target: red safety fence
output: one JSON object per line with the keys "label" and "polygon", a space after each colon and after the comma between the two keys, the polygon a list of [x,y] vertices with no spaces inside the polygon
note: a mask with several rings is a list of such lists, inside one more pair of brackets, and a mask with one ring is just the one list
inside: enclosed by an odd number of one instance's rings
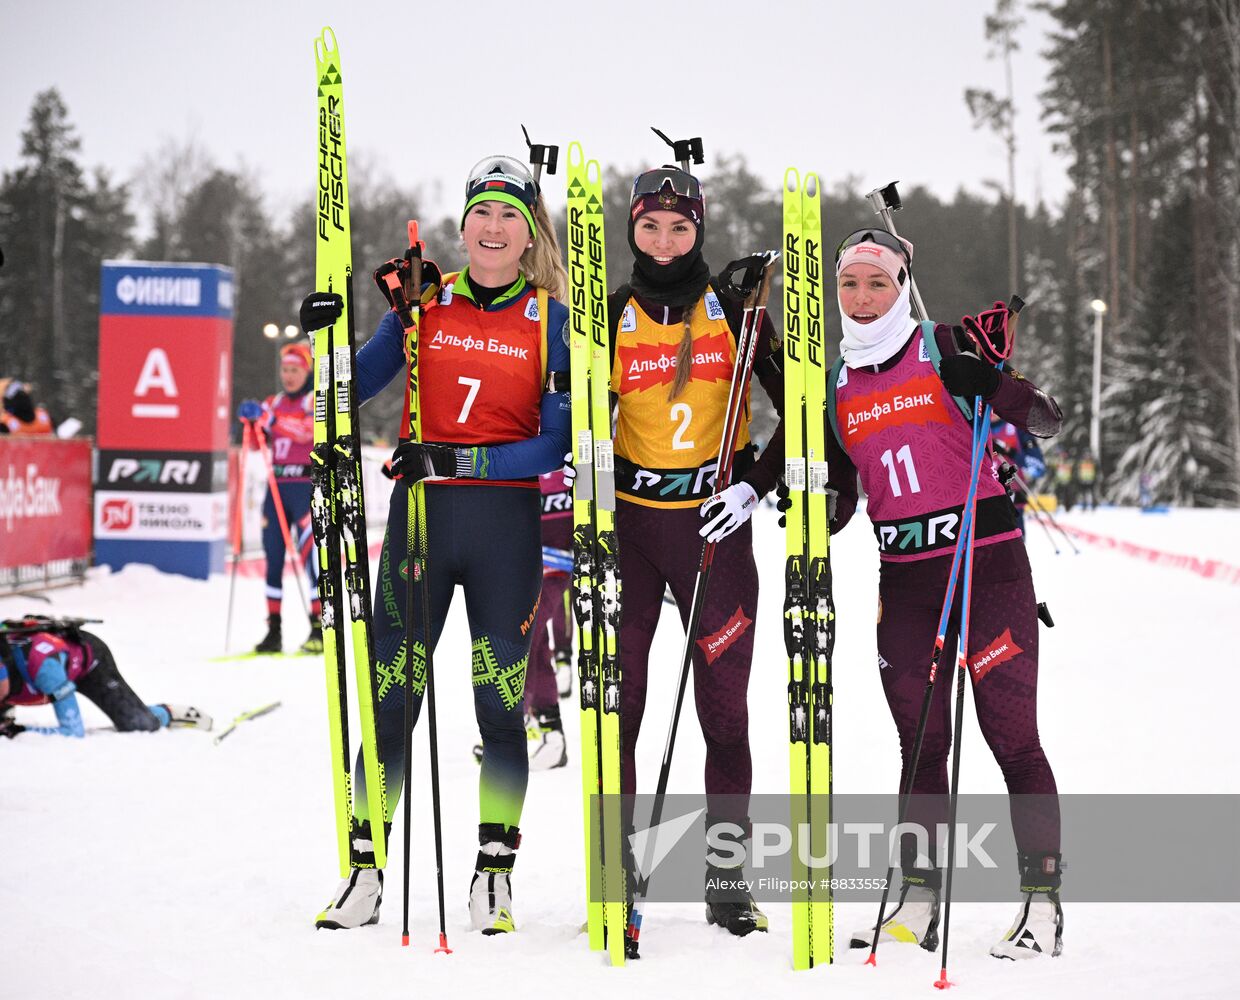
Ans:
{"label": "red safety fence", "polygon": [[1240,583],[1240,566],[1222,560],[1166,551],[1086,530],[1070,524],[1063,524],[1064,531],[1089,544],[1118,552],[1123,555],[1164,567],[1186,570],[1202,578],[1235,585]]}
{"label": "red safety fence", "polygon": [[89,439],[62,440],[51,437],[26,437],[0,436],[0,592],[47,586],[81,578],[92,557],[92,451]]}

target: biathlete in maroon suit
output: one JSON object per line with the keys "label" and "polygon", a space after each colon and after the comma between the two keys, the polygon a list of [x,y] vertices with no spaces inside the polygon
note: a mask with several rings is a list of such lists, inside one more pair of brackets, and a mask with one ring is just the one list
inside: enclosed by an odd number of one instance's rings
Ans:
{"label": "biathlete in maroon suit", "polygon": [[[542,589],[532,631],[532,642],[527,673],[525,706],[531,770],[546,770],[567,765],[567,750],[558,700],[571,693],[571,668],[572,632],[565,601],[571,582],[572,554],[572,487],[567,483],[562,468],[540,476],[543,565]],[[562,672],[569,686],[558,683]]]}
{"label": "biathlete in maroon suit", "polygon": [[[30,616],[0,624],[0,734],[12,738],[23,732],[82,738],[86,732],[75,693],[81,693],[106,714],[118,732],[151,731],[171,726],[212,729],[212,718],[194,707],[165,704],[145,705],[120,674],[111,650],[97,635],[81,630],[77,620],[53,620]],[[28,707],[52,704],[57,718],[57,726],[21,725],[8,713],[11,706]]]}
{"label": "biathlete in maroon suit", "polygon": [[[831,486],[840,494],[831,532],[843,530],[856,509],[858,475],[864,490],[881,557],[877,645],[879,673],[899,735],[904,767],[908,767],[970,474],[973,426],[954,396],[970,402],[980,394],[1000,417],[1043,437],[1057,433],[1063,420],[1056,402],[1011,369],[1002,373],[965,350],[963,336],[947,326],[917,323],[908,316],[912,246],[883,232],[859,231],[845,240],[837,259],[838,295],[843,327],[842,367],[827,394],[834,407],[827,447]],[[991,952],[999,958],[1059,953],[1063,917],[1058,904],[1060,835],[1056,783],[1039,738],[1037,723],[1038,620],[1030,569],[1010,501],[998,479],[988,443],[978,484],[968,663],[980,727],[1002,771],[1010,794],[1024,900],[1016,926]],[[947,820],[950,683],[936,683],[913,788],[909,819],[931,829]],[[883,925],[884,937],[936,947],[940,874],[929,859],[916,856],[911,836],[902,846],[903,885],[900,906]],[[939,675],[950,677],[957,639],[950,635]],[[873,928],[854,933],[852,946],[871,946]],[[948,629],[959,630],[960,587]]]}
{"label": "biathlete in maroon suit", "polygon": [[[469,674],[482,747],[479,793],[479,848],[468,902],[472,926],[488,936],[515,931],[510,884],[529,769],[523,711],[527,664],[543,576],[538,475],[559,467],[569,444],[567,309],[552,296],[562,295],[567,278],[546,207],[526,166],[511,158],[493,155],[478,163],[468,180],[461,232],[469,266],[425,291],[417,362],[422,442],[403,441],[390,466],[395,479],[374,600],[373,647],[378,695],[377,722],[388,813],[373,812],[360,761],[355,771],[354,870],[316,921],[320,928],[351,928],[378,921],[383,872],[375,870],[370,823],[390,822],[403,784],[405,673],[412,659],[415,721],[426,682],[426,649],[435,650],[457,586],[463,590],[472,648],[437,654],[439,678]],[[367,401],[398,375],[407,376],[403,331],[398,316],[390,310],[356,357],[357,393]],[[406,603],[409,485],[425,479],[430,636],[423,635],[422,587],[415,587],[414,650],[407,650]],[[303,328],[308,331],[333,323],[341,313],[340,297],[316,292],[302,305]]]}
{"label": "biathlete in maroon suit", "polygon": [[[284,390],[260,403],[254,400],[244,400],[237,411],[240,419],[253,422],[256,432],[265,434],[284,516],[294,545],[307,575],[311,632],[299,650],[304,653],[321,653],[323,648],[318,590],[317,551],[313,541],[310,520],[310,454],[313,444],[312,354],[308,344],[299,342],[282,347],[280,378]],[[254,649],[259,654],[282,653],[282,579],[288,551],[276,507],[276,497],[269,488],[262,507],[262,540],[266,561],[266,596],[268,632]]]}
{"label": "biathlete in maroon suit", "polygon": [[[721,492],[714,479],[741,323],[738,305],[717,295],[701,252],[704,233],[704,197],[697,178],[673,166],[642,173],[634,184],[627,237],[635,260],[629,283],[609,296],[610,324],[615,333],[611,388],[618,400],[615,446],[619,567],[623,591],[620,638],[622,671],[622,789],[627,795],[636,792],[635,754],[645,708],[651,644],[668,589],[687,628],[703,538],[718,543],[692,664],[694,703],[706,746],[704,785],[708,800],[707,824],[726,820],[749,830],[748,801],[752,783],[747,704],[758,594],[750,517],[760,498],[776,486],[782,454],[782,422],[759,459],[746,420],[739,426],[733,484]],[[714,888],[735,883],[739,872],[708,868],[705,889],[709,920],[739,936],[768,928],[767,919],[748,894]],[[754,371],[778,411],[783,409],[783,383],[773,325],[764,321]]]}

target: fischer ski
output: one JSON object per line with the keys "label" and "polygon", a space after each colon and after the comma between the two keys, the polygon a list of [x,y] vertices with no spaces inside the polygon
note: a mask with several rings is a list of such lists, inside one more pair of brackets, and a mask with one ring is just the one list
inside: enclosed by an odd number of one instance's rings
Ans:
{"label": "fischer ski", "polygon": [[794,167],[785,172],[783,198],[785,271],[784,297],[785,313],[785,478],[791,505],[786,513],[786,552],[784,630],[789,667],[788,697],[789,711],[790,785],[794,838],[792,881],[810,887],[793,900],[793,968],[804,969],[833,962],[833,901],[830,866],[808,871],[798,839],[808,831],[810,857],[827,857],[832,783],[832,659],[834,643],[834,610],[829,553],[828,469],[825,459],[826,409],[826,371],[823,332],[824,317],[820,192],[817,176],[808,173],[803,181]]}
{"label": "fischer ski", "polygon": [[612,965],[624,965],[627,918],[625,869],[622,854],[619,634],[620,586],[615,528],[615,490],[610,391],[611,348],[608,316],[601,172],[597,161],[586,161],[580,143],[572,143],[568,151],[568,250],[573,458],[578,471],[574,487],[573,608],[578,630],[578,663],[582,740],[582,782],[586,859],[587,925],[590,948],[607,951]]}
{"label": "fischer ski", "polygon": [[318,105],[316,167],[316,288],[337,293],[345,300],[341,321],[313,333],[315,375],[311,518],[320,569],[319,582],[327,684],[336,835],[342,877],[348,877],[351,865],[350,839],[354,799],[348,717],[345,597],[348,601],[348,635],[353,648],[364,768],[376,868],[386,867],[385,825],[387,806],[385,779],[378,753],[375,707],[377,701],[370,640],[371,607],[357,402],[352,379],[355,351],[352,299],[352,269],[344,111],[339,51],[332,28],[326,26],[315,42]]}

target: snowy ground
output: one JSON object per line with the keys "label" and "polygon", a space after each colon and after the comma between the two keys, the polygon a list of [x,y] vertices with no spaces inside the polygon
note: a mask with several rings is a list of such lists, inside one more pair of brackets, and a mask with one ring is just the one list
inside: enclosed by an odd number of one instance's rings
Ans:
{"label": "snowy ground", "polygon": [[[583,919],[579,773],[576,766],[531,776],[515,883],[518,935],[487,939],[466,930],[465,898],[475,850],[477,774],[464,616],[455,609],[437,656],[450,956],[433,955],[436,926],[424,726],[416,735],[413,948],[399,948],[399,862],[393,862],[381,924],[355,932],[315,932],[311,922],[337,883],[321,660],[211,662],[222,652],[228,581],[195,582],[134,566],[118,574],[95,570],[84,586],[51,593],[51,603],[0,598],[0,616],[31,610],[97,617],[125,675],[144,699],[198,704],[223,725],[239,712],[279,699],[282,709],[242,727],[219,746],[197,731],[126,735],[98,731],[79,741],[24,736],[0,746],[0,940],[0,998],[441,996],[646,995],[719,990],[723,996],[826,995],[865,997],[930,996],[937,960],[914,947],[886,946],[878,970],[861,966],[864,952],[838,951],[835,967],[791,973],[787,906],[770,906],[772,933],[736,940],[703,923],[700,905],[663,905],[647,914],[641,961],[613,971],[576,931]],[[1059,627],[1042,633],[1042,738],[1064,792],[1239,792],[1232,732],[1240,682],[1230,655],[1240,637],[1240,588],[1095,548],[1056,557],[1041,531],[1031,526],[1030,547],[1040,597],[1050,602]],[[975,997],[1231,997],[1240,906],[1072,904],[1068,881],[1065,955],[1016,965],[991,959],[985,951],[1010,922],[1015,904],[960,904],[953,915],[951,969],[959,992]],[[895,733],[880,692],[873,642],[878,562],[872,537],[860,522],[832,544],[840,634],[835,657],[835,778],[837,792],[885,791],[895,786],[898,765]],[[784,792],[787,784],[785,669],[780,624],[782,536],[768,507],[756,525],[764,586],[750,696],[756,791]],[[1240,512],[1178,511],[1162,516],[1104,510],[1063,516],[1083,528],[1174,551],[1240,562]],[[648,789],[657,773],[681,638],[669,612],[660,629],[639,768]],[[974,727],[966,729],[962,783],[968,791],[1002,791],[1001,776]],[[260,579],[239,580],[233,646],[256,642],[264,624]],[[704,746],[690,719],[679,741],[672,790],[699,790]],[[838,905],[837,937],[872,918],[872,904]],[[302,638],[298,615],[288,615],[289,647]],[[19,711],[21,721],[53,718],[44,708]],[[107,721],[84,702],[87,726]],[[576,719],[568,713],[569,748],[577,746]]]}

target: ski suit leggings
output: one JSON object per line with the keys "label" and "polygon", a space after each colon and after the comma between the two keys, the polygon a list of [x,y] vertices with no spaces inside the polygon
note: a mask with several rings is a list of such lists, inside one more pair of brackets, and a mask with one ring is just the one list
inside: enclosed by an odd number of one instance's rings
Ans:
{"label": "ski suit leggings", "polygon": [[[1040,742],[1037,722],[1038,622],[1031,573],[1022,538],[975,548],[968,660],[978,723],[1007,783],[1015,840],[1020,853],[1059,852],[1060,818],[1055,779]],[[877,637],[880,677],[899,736],[903,763],[900,789],[904,789],[951,561],[951,555],[911,562],[882,562],[880,569],[880,601]],[[949,727],[963,579],[960,580],[938,671],[908,814],[910,821],[926,825],[932,833],[936,824],[947,822]],[[902,843],[902,864],[906,870],[913,866],[913,837]]]}
{"label": "ski suit leggings", "polygon": [[108,716],[118,732],[153,731],[160,728],[160,721],[142,701],[120,674],[110,649],[100,638],[88,632],[81,632],[82,637],[93,656],[93,666],[75,682],[77,690]]}
{"label": "ski suit leggings", "polygon": [[[542,558],[539,528],[540,500],[539,490],[511,486],[426,484],[426,502],[431,630],[430,647],[434,654],[458,583],[463,589],[471,640],[470,663],[476,717],[483,744],[479,793],[481,822],[518,827],[528,778],[528,759],[523,717],[524,685],[533,624],[542,582]],[[373,639],[378,707],[379,748],[387,785],[387,821],[392,819],[402,785],[406,646],[407,489],[398,484],[393,491],[375,591]],[[426,679],[421,587],[415,587],[414,722],[419,716]],[[436,655],[437,683],[459,683],[466,650],[452,647]],[[360,753],[355,773],[359,819],[370,818]]]}
{"label": "ski suit leggings", "polygon": [[[748,738],[747,692],[753,651],[753,627],[758,597],[758,579],[752,548],[752,528],[748,522],[718,544],[693,655],[693,697],[706,745],[705,786],[711,815],[745,824],[753,770]],[[698,532],[703,524],[698,508],[653,508],[620,500],[616,509],[622,596],[620,647],[622,675],[622,791],[627,795],[636,792],[635,752],[646,701],[650,647],[663,605],[664,587],[670,588],[680,614],[682,627],[687,628],[701,548]],[[676,672],[679,661],[662,661],[659,669]]]}
{"label": "ski suit leggings", "polygon": [[[317,556],[312,537],[309,519],[311,484],[307,481],[278,482],[279,494],[292,539],[306,572],[308,582],[307,601],[317,600]],[[268,614],[280,614],[283,593],[282,581],[287,551],[272,492],[269,488],[265,497],[262,512],[262,541],[266,559],[266,593]]]}

